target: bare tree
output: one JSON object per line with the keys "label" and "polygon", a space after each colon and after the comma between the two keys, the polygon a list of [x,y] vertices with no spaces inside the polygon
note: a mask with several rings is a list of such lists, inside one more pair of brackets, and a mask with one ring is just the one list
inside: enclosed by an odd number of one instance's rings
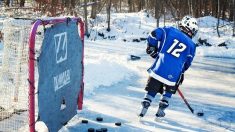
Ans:
{"label": "bare tree", "polygon": [[235,9],[234,4],[234,0],[230,0],[229,9],[229,21],[233,21],[233,17],[234,15],[233,16],[234,12],[234,7]]}
{"label": "bare tree", "polygon": [[5,0],[5,6],[8,6],[8,8],[10,4],[10,0]]}
{"label": "bare tree", "polygon": [[138,4],[138,11],[142,10],[145,4],[145,0],[139,0],[137,4]]}
{"label": "bare tree", "polygon": [[218,0],[217,4],[218,2],[218,8],[217,6],[218,10],[217,16],[218,14],[217,18],[218,22],[217,20],[217,29],[216,27],[217,31],[218,37],[220,37],[219,29],[220,17],[220,0]]}
{"label": "bare tree", "polygon": [[133,12],[133,0],[128,0],[128,4],[129,10],[128,9],[129,12]]}
{"label": "bare tree", "polygon": [[25,3],[25,0],[20,0],[20,7],[24,7]]}
{"label": "bare tree", "polygon": [[189,13],[188,14],[192,15],[191,5],[191,3],[192,5],[191,0],[187,0],[188,2],[188,9]]}
{"label": "bare tree", "polygon": [[156,26],[159,27],[160,18],[161,14],[160,16],[161,12],[161,5],[160,7],[161,3],[161,0],[155,0],[155,5],[154,3],[155,7],[155,16],[156,22]]}
{"label": "bare tree", "polygon": [[85,34],[88,38],[89,34],[88,31],[88,27],[87,14],[88,16],[87,9],[87,0],[84,0],[84,12],[85,26]]}
{"label": "bare tree", "polygon": [[222,14],[221,12],[222,16],[222,19],[225,20],[226,18],[226,14],[228,7],[227,8],[228,4],[227,5],[228,1],[227,0],[223,0],[221,3],[221,10]]}
{"label": "bare tree", "polygon": [[110,19],[111,11],[111,0],[108,0],[106,9],[107,13],[107,21],[108,25],[107,29],[108,33],[111,29],[110,26],[110,21],[111,17]]}
{"label": "bare tree", "polygon": [[233,0],[233,37],[235,37],[235,0]]}
{"label": "bare tree", "polygon": [[122,5],[122,0],[120,0],[119,3],[120,13],[121,11],[122,7],[121,9]]}
{"label": "bare tree", "polygon": [[96,17],[96,14],[97,10],[96,12],[97,8],[97,1],[95,0],[91,0],[95,3],[92,4],[91,17],[93,19],[97,18]]}
{"label": "bare tree", "polygon": [[76,1],[75,3],[76,0],[70,0],[70,4],[71,8],[75,8]]}

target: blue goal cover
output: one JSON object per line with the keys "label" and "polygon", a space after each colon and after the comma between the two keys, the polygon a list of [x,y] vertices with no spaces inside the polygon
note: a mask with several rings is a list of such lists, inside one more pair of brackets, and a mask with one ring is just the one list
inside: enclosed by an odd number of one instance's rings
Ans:
{"label": "blue goal cover", "polygon": [[83,47],[81,39],[78,33],[78,28],[75,22],[70,21],[70,22],[61,23],[53,25],[45,29],[44,38],[43,43],[41,49],[41,53],[39,57],[38,68],[39,75],[38,88],[38,106],[39,110],[38,115],[38,120],[43,121],[47,126],[50,132],[56,132],[72,118],[77,112],[77,107],[78,95],[80,91],[81,87],[82,73],[82,61],[83,57],[82,53]]}

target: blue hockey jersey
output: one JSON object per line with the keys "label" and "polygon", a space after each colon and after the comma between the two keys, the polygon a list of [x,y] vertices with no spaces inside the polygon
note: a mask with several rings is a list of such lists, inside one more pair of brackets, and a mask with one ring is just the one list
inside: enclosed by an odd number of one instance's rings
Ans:
{"label": "blue hockey jersey", "polygon": [[148,71],[150,76],[162,82],[167,85],[172,86],[176,85],[176,84],[179,79],[181,74],[185,72],[190,66],[193,59],[195,55],[196,46],[190,37],[185,34],[179,30],[173,27],[166,27],[162,28],[158,28],[151,32],[147,39],[149,46],[153,46],[157,47],[158,55],[155,60],[155,61]]}

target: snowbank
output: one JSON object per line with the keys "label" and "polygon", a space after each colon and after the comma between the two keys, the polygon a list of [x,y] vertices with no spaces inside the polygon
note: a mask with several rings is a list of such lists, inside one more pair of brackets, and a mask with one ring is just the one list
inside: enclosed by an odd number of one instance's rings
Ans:
{"label": "snowbank", "polygon": [[[107,24],[106,20],[107,16],[103,14],[99,14],[95,20],[90,20],[90,37],[86,39],[97,41],[95,40],[112,40],[128,42],[139,42],[146,43],[146,38],[151,31],[156,27],[156,21],[148,12],[143,11],[136,13],[115,13],[111,14],[111,30],[109,33],[107,30]],[[193,39],[195,43],[199,43],[198,39],[205,40],[209,47],[202,44],[198,49],[198,55],[201,56],[224,57],[235,58],[234,54],[235,44],[235,37],[232,37],[232,24],[226,21],[220,20],[220,26],[219,30],[221,37],[218,37],[216,29],[217,19],[211,16],[207,16],[198,18],[199,28],[198,34]],[[172,26],[176,27],[176,21],[166,21],[166,26]],[[160,19],[160,26],[164,26],[163,23],[163,19]],[[223,42],[225,46],[220,47]]]}
{"label": "snowbank", "polygon": [[129,78],[133,75],[133,73],[127,66],[127,65],[116,62],[111,60],[112,61],[105,59],[99,59],[95,61],[89,61],[89,62],[85,64],[85,78],[84,76],[86,92],[85,93],[86,95],[93,94],[94,94],[94,89],[101,87],[106,87],[114,85],[120,82]]}
{"label": "snowbank", "polygon": [[216,31],[217,20],[216,18],[209,16],[204,17],[198,18],[199,26],[199,31],[197,35],[194,39],[194,40],[198,40],[200,38],[204,40],[206,39],[208,43],[209,43],[213,46],[217,46],[222,43],[224,43],[228,46],[227,47],[235,48],[235,37],[232,37],[232,34],[233,24],[226,21],[220,20],[219,32],[221,37],[218,37],[217,30]]}
{"label": "snowbank", "polygon": [[142,11],[143,12],[135,13],[114,13],[110,15],[112,15],[110,24],[111,30],[109,33],[107,30],[107,22],[106,18],[107,18],[106,14],[98,14],[96,19],[95,20],[91,19],[90,22],[90,35],[89,39],[92,40],[101,39],[118,40],[122,40],[130,42],[134,39],[146,38],[146,37],[151,30],[155,27],[154,25],[155,21],[153,17],[146,12]]}

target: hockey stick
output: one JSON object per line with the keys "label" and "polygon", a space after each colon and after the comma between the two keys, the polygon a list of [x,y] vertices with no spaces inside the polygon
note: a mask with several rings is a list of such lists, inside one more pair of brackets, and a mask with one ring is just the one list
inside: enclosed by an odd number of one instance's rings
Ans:
{"label": "hockey stick", "polygon": [[[180,96],[183,100],[191,112],[193,114],[194,114],[194,110],[190,105],[186,99],[183,94],[178,87],[178,90],[177,90]],[[202,116],[205,114],[202,112],[197,112],[196,115],[198,116]]]}

